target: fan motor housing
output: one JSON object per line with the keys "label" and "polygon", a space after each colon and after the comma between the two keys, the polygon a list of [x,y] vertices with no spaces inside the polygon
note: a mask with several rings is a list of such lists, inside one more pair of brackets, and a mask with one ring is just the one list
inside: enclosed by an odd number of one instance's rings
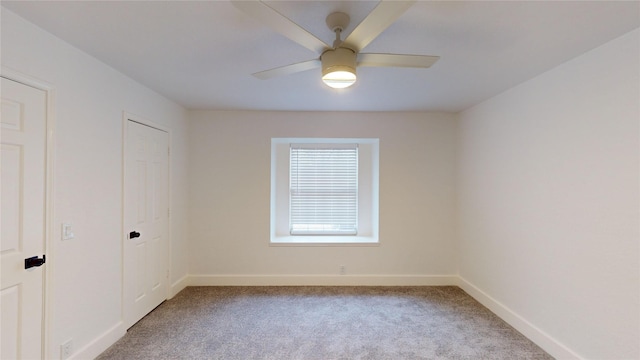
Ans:
{"label": "fan motor housing", "polygon": [[336,48],[338,49],[327,50],[321,55],[322,69],[322,74],[323,76],[336,71],[346,71],[355,74],[356,72],[356,52],[347,48]]}

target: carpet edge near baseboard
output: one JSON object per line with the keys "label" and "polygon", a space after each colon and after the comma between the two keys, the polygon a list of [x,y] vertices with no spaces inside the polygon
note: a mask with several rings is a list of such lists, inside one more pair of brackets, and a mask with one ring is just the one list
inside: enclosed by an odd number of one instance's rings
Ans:
{"label": "carpet edge near baseboard", "polygon": [[[554,357],[558,359],[583,359],[579,355],[563,344],[464,278],[457,275],[185,275],[170,285],[169,298],[171,298],[188,286],[457,286]],[[111,328],[89,344],[75,353],[71,359],[88,357],[92,358],[117,341],[125,333],[120,322]]]}
{"label": "carpet edge near baseboard", "polygon": [[582,357],[553,337],[508,307],[492,297],[481,289],[462,277],[458,276],[456,285],[496,315],[521,333],[556,359],[583,359]]}

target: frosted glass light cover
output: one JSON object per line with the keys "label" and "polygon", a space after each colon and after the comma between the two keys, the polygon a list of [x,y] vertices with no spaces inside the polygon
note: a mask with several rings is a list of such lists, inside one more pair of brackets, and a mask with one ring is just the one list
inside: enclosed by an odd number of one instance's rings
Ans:
{"label": "frosted glass light cover", "polygon": [[354,84],[356,80],[356,76],[354,73],[347,71],[334,71],[323,76],[322,79],[325,84],[333,88],[346,88]]}

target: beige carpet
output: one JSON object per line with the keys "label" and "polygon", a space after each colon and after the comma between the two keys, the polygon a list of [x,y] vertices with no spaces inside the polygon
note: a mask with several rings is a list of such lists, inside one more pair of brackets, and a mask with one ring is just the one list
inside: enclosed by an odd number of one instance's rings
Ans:
{"label": "beige carpet", "polygon": [[97,358],[101,360],[117,359],[552,359],[549,355],[457,287],[188,287],[172,299],[167,301],[132,327],[124,337]]}

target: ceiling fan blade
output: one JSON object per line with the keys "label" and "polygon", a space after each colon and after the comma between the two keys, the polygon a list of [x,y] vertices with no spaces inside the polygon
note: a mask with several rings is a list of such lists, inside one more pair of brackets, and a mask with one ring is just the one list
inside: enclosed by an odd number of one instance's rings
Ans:
{"label": "ceiling fan blade", "polygon": [[358,66],[383,67],[399,67],[422,68],[428,68],[434,64],[440,57],[438,56],[416,55],[392,54],[362,53],[359,53],[357,58]]}
{"label": "ceiling fan blade", "polygon": [[312,60],[306,61],[288,65],[255,73],[251,75],[263,80],[269,79],[275,77],[288,75],[299,72],[306,71],[312,69],[321,67],[321,61],[318,59],[314,59]]}
{"label": "ceiling fan blade", "polygon": [[274,30],[297,43],[319,54],[330,46],[266,4],[264,2],[253,0],[254,1],[233,0],[232,3],[235,7],[261,21]]}
{"label": "ceiling fan blade", "polygon": [[361,50],[365,47],[415,3],[415,0],[411,1],[386,1],[382,0],[371,12],[349,35],[343,42],[344,46],[351,48],[357,52]]}

